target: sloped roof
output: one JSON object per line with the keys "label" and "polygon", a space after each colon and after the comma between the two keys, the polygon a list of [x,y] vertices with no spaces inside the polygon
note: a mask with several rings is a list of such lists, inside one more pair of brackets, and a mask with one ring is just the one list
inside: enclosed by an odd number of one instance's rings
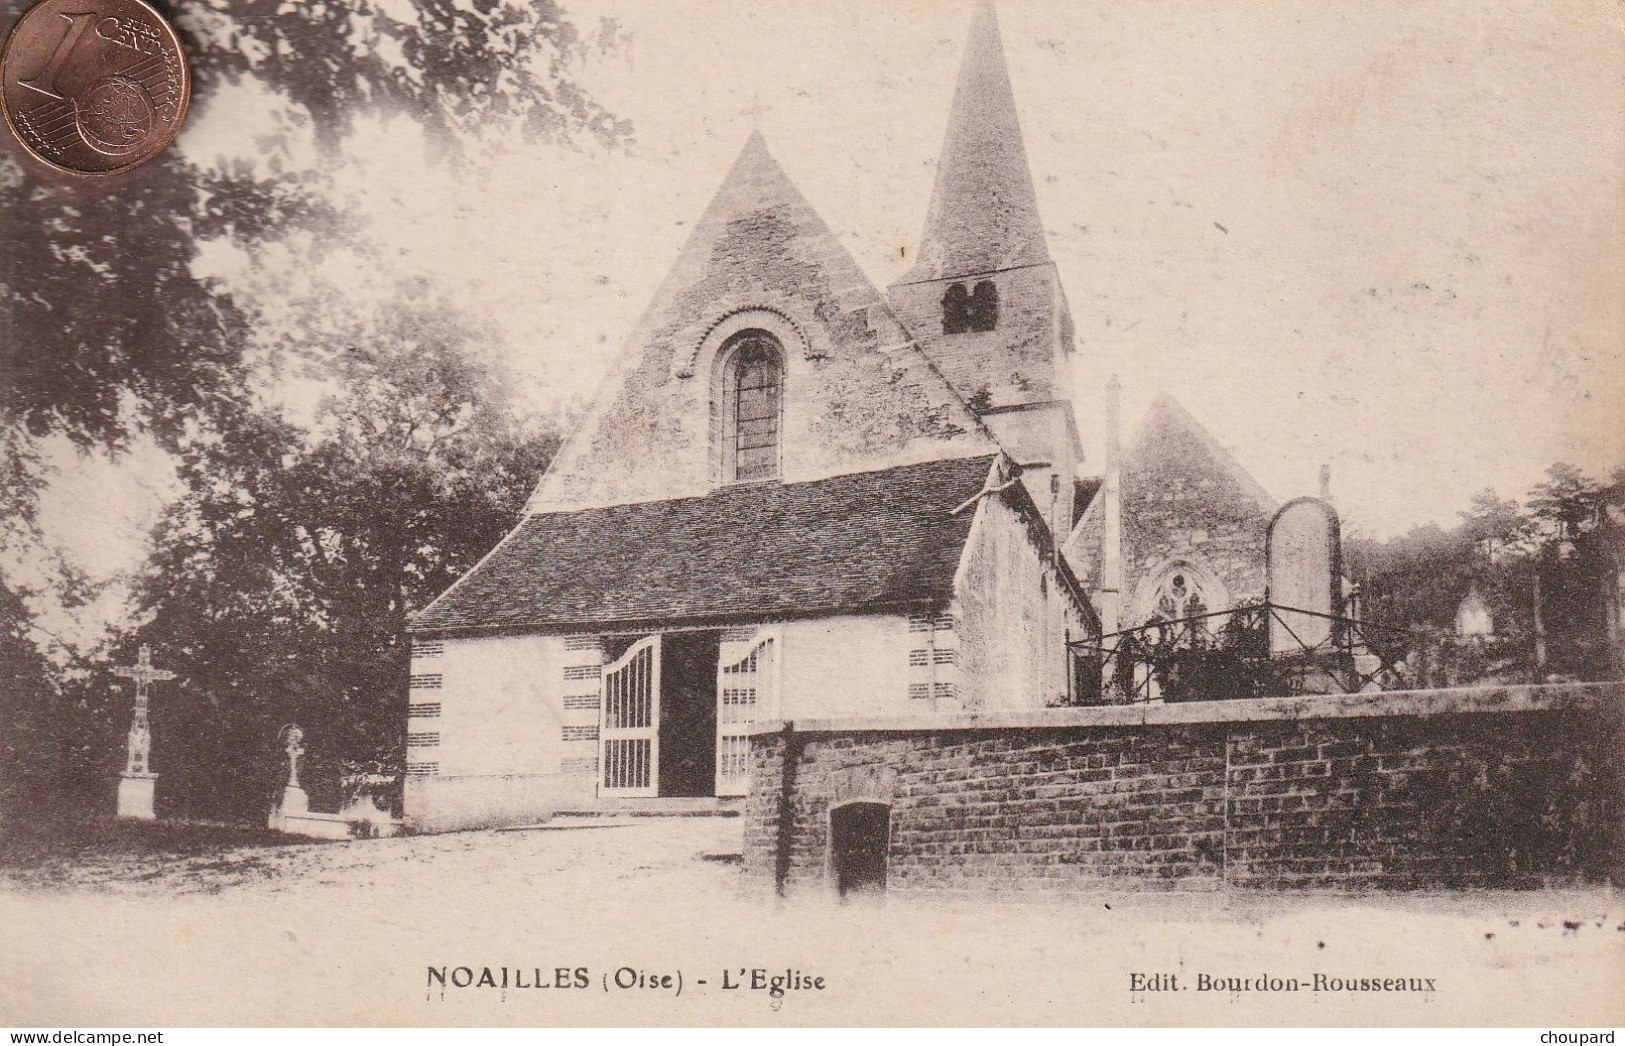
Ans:
{"label": "sloped roof", "polygon": [[764,619],[944,604],[953,596],[953,581],[975,512],[949,513],[981,490],[995,458],[980,456],[905,466],[802,483],[735,485],[698,497],[531,515],[485,559],[415,618],[410,630],[418,633]]}
{"label": "sloped roof", "polygon": [[1070,522],[1072,526],[1076,525],[1090,505],[1104,484],[1104,476],[1091,476],[1074,479],[1074,504],[1073,518]]}
{"label": "sloped roof", "polygon": [[1049,256],[1006,63],[998,21],[992,0],[979,0],[960,69],[917,263],[900,282],[913,283],[1047,263]]}
{"label": "sloped roof", "polygon": [[1169,433],[1187,433],[1195,438],[1223,475],[1236,485],[1242,494],[1266,514],[1274,511],[1276,507],[1274,499],[1234,456],[1171,394],[1163,390],[1155,397],[1125,461],[1125,468],[1149,454],[1158,441],[1167,439]]}

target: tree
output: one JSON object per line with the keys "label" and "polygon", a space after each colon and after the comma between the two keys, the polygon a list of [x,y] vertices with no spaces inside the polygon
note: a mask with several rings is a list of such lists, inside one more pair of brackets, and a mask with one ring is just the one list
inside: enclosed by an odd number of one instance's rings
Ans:
{"label": "tree", "polygon": [[166,513],[156,537],[156,552],[140,588],[140,609],[151,621],[133,639],[164,649],[185,681],[163,717],[155,716],[155,745],[165,753],[166,794],[198,815],[262,815],[275,781],[277,728],[296,721],[307,730],[313,797],[330,804],[339,764],[374,763],[400,770],[405,718],[408,618],[487,552],[512,524],[558,440],[552,431],[523,425],[504,395],[505,381],[471,349],[491,337],[443,304],[401,300],[362,320],[314,366],[333,380],[308,432],[286,421],[271,403],[240,413],[231,428],[188,448],[181,471],[188,493]]}
{"label": "tree", "polygon": [[[222,236],[252,247],[302,228],[340,235],[345,219],[326,197],[320,170],[291,171],[243,159],[220,170],[198,168],[174,149],[113,185],[67,179],[40,180],[12,161],[0,163],[0,380],[0,420],[11,452],[27,460],[30,440],[58,433],[87,448],[121,449],[134,431],[148,430],[172,448],[186,425],[233,406],[246,394],[243,347],[248,340],[244,306],[191,271],[200,241]],[[282,101],[293,124],[307,126],[328,160],[361,113],[405,113],[425,125],[445,162],[456,162],[465,142],[514,135],[564,144],[584,136],[615,145],[629,140],[632,129],[593,101],[577,80],[585,55],[621,42],[612,22],[591,35],[580,32],[553,0],[411,0],[407,5],[370,0],[288,4],[280,0],[208,0],[174,11],[194,65],[194,108],[202,113],[224,85],[252,78]],[[9,469],[5,513],[27,512],[43,480],[26,470]]]}
{"label": "tree", "polygon": [[1605,500],[1604,488],[1571,464],[1555,463],[1546,470],[1546,478],[1532,489],[1527,500],[1527,506],[1534,527],[1547,538],[1560,543],[1573,541],[1597,523]]}
{"label": "tree", "polygon": [[[34,556],[50,554],[34,523],[38,495],[50,478],[39,451],[44,438],[65,437],[83,450],[117,454],[138,434],[150,435],[178,458],[189,495],[166,521],[156,570],[177,570],[167,596],[153,574],[143,608],[166,613],[149,628],[213,638],[245,665],[297,648],[313,625],[351,634],[358,606],[324,610],[297,570],[325,566],[331,541],[342,556],[372,555],[378,540],[357,547],[353,530],[300,530],[299,511],[344,494],[334,483],[376,484],[385,497],[406,492],[422,473],[347,458],[361,444],[333,434],[324,452],[262,400],[263,310],[196,274],[200,245],[224,239],[257,257],[264,246],[307,231],[324,247],[345,243],[365,253],[365,235],[330,197],[324,166],[341,153],[354,121],[366,113],[404,116],[427,128],[437,163],[463,163],[470,148],[487,151],[515,136],[565,145],[585,139],[615,146],[630,141],[631,127],[595,103],[578,82],[584,57],[622,42],[612,22],[583,33],[553,0],[322,0],[205,0],[183,6],[156,3],[176,18],[194,66],[193,113],[204,114],[226,86],[253,80],[292,129],[308,129],[322,156],[315,166],[295,169],[277,143],[256,139],[218,167],[194,165],[179,147],[117,181],[47,179],[0,155],[0,475],[0,601],[18,618],[0,623],[27,639],[28,602],[15,568],[25,545]],[[397,567],[421,571],[420,587],[443,583],[492,533],[491,518],[512,511],[514,476],[530,481],[546,454],[546,439],[485,431],[497,442],[447,453],[489,457],[495,504],[475,495],[461,509],[431,501],[440,517],[415,521],[414,535],[446,525],[452,538],[429,543],[445,559],[436,563],[401,553]],[[117,683],[98,671],[70,681],[54,670],[55,702],[81,733],[72,750],[99,752],[113,721]],[[217,646],[196,668],[228,672],[217,690],[204,671],[191,672],[188,694],[204,694],[206,710],[244,693]],[[280,367],[311,367],[310,346],[289,343]],[[235,638],[224,622],[241,622],[247,630]],[[316,476],[322,452],[333,476]],[[35,704],[51,695],[31,684]]]}
{"label": "tree", "polygon": [[50,713],[57,693],[50,668],[31,636],[31,617],[22,594],[0,586],[0,720],[8,725],[0,736],[0,805],[12,809],[41,792],[40,776],[50,757],[37,749],[51,744]]}
{"label": "tree", "polygon": [[1529,526],[1516,501],[1499,497],[1494,490],[1486,488],[1473,496],[1470,508],[1460,513],[1462,535],[1473,544],[1488,562],[1496,563],[1505,555],[1522,547],[1527,541]]}
{"label": "tree", "polygon": [[1599,483],[1571,464],[1557,463],[1548,468],[1545,479],[1531,490],[1526,504],[1532,527],[1539,537],[1534,566],[1539,573],[1542,617],[1548,639],[1550,671],[1580,678],[1603,678],[1613,670],[1617,656],[1608,649],[1606,634],[1609,601],[1618,584],[1617,552],[1609,547],[1612,526],[1608,507],[1620,505],[1622,470],[1616,470],[1609,484]]}

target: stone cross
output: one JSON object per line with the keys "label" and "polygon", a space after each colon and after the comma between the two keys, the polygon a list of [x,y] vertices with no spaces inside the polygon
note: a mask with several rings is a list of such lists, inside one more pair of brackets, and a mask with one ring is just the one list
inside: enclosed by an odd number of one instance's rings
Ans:
{"label": "stone cross", "polygon": [[137,661],[134,666],[117,666],[113,668],[114,675],[135,680],[136,688],[133,717],[127,740],[128,753],[126,774],[145,774],[149,772],[150,744],[150,732],[148,718],[148,695],[147,688],[150,683],[174,679],[177,673],[156,668],[152,665],[149,645],[141,644]]}
{"label": "stone cross", "polygon": [[291,725],[286,728],[286,741],[284,749],[288,756],[290,763],[290,774],[287,788],[296,789],[300,787],[297,775],[297,762],[306,750],[302,744],[304,734],[301,728],[296,725]]}

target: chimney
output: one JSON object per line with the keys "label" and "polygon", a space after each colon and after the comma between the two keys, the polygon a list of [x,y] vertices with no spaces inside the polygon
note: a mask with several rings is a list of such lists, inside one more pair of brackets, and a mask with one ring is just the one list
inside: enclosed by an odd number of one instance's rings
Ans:
{"label": "chimney", "polygon": [[1318,479],[1319,485],[1318,498],[1331,505],[1331,472],[1329,464],[1321,464]]}
{"label": "chimney", "polygon": [[1120,396],[1120,385],[1117,374],[1109,376],[1106,388],[1105,476],[1102,489],[1103,521],[1102,567],[1099,610],[1103,632],[1109,634],[1121,628],[1123,575],[1121,499]]}

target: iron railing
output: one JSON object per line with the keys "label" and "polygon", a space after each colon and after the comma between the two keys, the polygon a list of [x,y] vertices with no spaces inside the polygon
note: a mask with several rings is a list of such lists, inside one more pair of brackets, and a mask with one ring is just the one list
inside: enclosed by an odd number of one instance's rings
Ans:
{"label": "iron railing", "polygon": [[1068,642],[1073,661],[1070,699],[1073,704],[1086,705],[1239,699],[1318,693],[1352,693],[1398,689],[1412,685],[1405,660],[1408,633],[1350,618],[1264,602],[1167,621],[1157,621],[1090,640]]}

